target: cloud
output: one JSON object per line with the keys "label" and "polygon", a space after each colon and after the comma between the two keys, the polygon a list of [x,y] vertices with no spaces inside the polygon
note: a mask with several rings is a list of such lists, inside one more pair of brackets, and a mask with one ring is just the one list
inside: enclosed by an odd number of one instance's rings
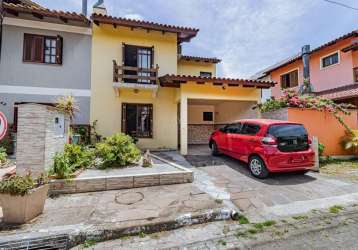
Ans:
{"label": "cloud", "polygon": [[140,20],[144,20],[144,18],[139,14],[127,14],[123,16],[128,19]]}

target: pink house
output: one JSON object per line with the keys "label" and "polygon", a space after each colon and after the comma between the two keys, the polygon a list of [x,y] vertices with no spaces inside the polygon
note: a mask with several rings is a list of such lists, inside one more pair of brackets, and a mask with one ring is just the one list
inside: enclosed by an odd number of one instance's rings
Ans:
{"label": "pink house", "polygon": [[[354,104],[358,107],[358,30],[355,30],[309,51],[309,62],[308,64],[310,81],[313,86],[315,93],[319,96],[335,100],[338,102],[346,102]],[[290,88],[297,89],[303,84],[303,74],[304,68],[301,53],[264,70],[259,78],[264,78],[272,80],[278,83],[272,89],[271,96],[278,97],[282,95],[282,90]]]}

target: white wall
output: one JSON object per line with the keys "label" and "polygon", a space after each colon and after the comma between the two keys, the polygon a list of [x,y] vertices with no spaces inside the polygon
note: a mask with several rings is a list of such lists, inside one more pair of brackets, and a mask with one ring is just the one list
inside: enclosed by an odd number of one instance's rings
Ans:
{"label": "white wall", "polygon": [[[188,124],[214,124],[215,118],[215,106],[213,105],[188,105]],[[213,112],[213,121],[203,121],[203,112]]]}
{"label": "white wall", "polygon": [[258,112],[257,110],[253,110],[252,107],[257,103],[253,102],[235,102],[225,101],[215,105],[215,124],[224,124],[231,123],[240,119],[251,119],[258,118]]}

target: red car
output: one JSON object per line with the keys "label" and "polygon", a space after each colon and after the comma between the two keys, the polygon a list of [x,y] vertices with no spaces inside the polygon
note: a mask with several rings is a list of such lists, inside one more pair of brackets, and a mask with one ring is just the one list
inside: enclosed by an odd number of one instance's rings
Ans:
{"label": "red car", "polygon": [[285,172],[298,171],[304,173],[308,171],[314,166],[315,160],[315,154],[311,147],[311,141],[305,128],[302,124],[285,121],[260,119],[247,119],[231,124],[213,132],[210,138],[209,146],[213,155],[218,155],[222,153],[248,163],[252,175],[259,178],[266,178],[270,172]]}

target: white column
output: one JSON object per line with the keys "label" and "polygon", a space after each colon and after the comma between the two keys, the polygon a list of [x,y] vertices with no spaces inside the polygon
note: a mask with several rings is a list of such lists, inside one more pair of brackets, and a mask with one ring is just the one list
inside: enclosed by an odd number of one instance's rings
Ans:
{"label": "white column", "polygon": [[187,141],[187,135],[188,131],[187,122],[188,115],[187,114],[188,107],[187,102],[187,97],[185,96],[181,96],[180,105],[180,153],[183,155],[187,155],[188,148]]}

